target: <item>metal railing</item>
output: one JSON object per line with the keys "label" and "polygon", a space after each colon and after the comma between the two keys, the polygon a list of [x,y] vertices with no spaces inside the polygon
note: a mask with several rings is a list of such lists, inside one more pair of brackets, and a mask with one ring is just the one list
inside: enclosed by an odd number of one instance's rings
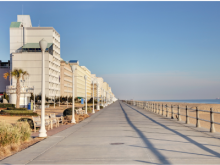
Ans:
{"label": "metal railing", "polygon": [[[28,94],[33,93],[34,87],[30,86],[20,86],[20,94],[25,94],[30,93]],[[16,92],[16,88],[17,90],[16,86],[6,86],[6,93],[9,94],[15,94]]]}
{"label": "metal railing", "polygon": [[[189,119],[191,118],[196,120],[196,127],[201,127],[200,121],[209,122],[210,124],[210,132],[215,132],[215,124],[216,124],[220,125],[220,123],[215,121],[214,118],[214,114],[220,114],[220,112],[214,111],[213,112],[213,108],[210,108],[210,111],[206,110],[199,110],[197,106],[195,109],[189,108],[188,108],[187,104],[185,107],[181,107],[178,105],[173,105],[169,106],[166,104],[162,103],[158,103],[147,101],[148,102],[142,101],[124,101],[128,104],[136,106],[147,110],[160,115],[164,116],[168,118],[175,119],[174,115],[176,115],[176,117],[178,121],[182,121],[181,118],[183,115],[185,118],[185,123],[189,125],[190,121]],[[209,116],[210,120],[203,119],[198,116],[200,116],[200,112],[204,112],[209,114]],[[195,114],[195,118],[194,116],[190,116],[189,113],[191,113],[194,112]],[[180,112],[182,111],[180,110],[185,110],[185,114]],[[174,112],[175,111],[177,112]]]}

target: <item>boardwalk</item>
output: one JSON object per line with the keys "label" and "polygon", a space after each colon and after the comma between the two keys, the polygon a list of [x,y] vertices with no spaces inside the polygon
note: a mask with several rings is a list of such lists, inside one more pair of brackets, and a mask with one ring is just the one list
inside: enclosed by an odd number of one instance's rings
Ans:
{"label": "boardwalk", "polygon": [[0,162],[0,163],[15,164],[142,164],[146,163],[153,164],[220,164],[220,139],[216,138],[220,135],[216,132],[213,137],[211,133],[201,132],[196,129],[192,128],[181,123],[149,112],[145,110],[122,103],[117,101],[84,121],[46,139],[39,143]]}

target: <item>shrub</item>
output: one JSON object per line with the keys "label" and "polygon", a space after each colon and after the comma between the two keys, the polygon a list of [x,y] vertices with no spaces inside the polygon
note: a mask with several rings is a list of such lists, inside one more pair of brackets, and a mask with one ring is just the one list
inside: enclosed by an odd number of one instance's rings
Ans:
{"label": "shrub", "polygon": [[5,91],[3,94],[3,99],[6,99],[9,103],[9,95],[5,94],[7,93]]}
{"label": "shrub", "polygon": [[0,103],[0,108],[4,108],[11,107],[15,108],[15,104],[6,104]]}
{"label": "shrub", "polygon": [[103,109],[103,106],[100,106],[100,109]]}
{"label": "shrub", "polygon": [[[87,113],[92,113],[92,108],[89,106],[87,106]],[[85,107],[84,107],[81,109],[85,110]]]}
{"label": "shrub", "polygon": [[68,108],[63,111],[63,116],[72,115],[72,108]]}
{"label": "shrub", "polygon": [[[93,103],[93,98],[89,98],[91,99],[86,103]],[[94,103],[97,103],[97,100],[94,100]]]}
{"label": "shrub", "polygon": [[11,124],[0,122],[0,133],[1,131],[0,138],[0,147],[5,147],[3,146],[14,144],[25,141],[29,139],[31,134],[31,130],[28,123],[26,122],[18,122],[15,124]]}
{"label": "shrub", "polygon": [[[63,116],[72,115],[72,108],[68,108],[63,111]],[[75,114],[76,114],[76,111],[75,111]],[[76,110],[76,109],[75,109]]]}
{"label": "shrub", "polygon": [[27,110],[27,108],[18,108],[8,107],[7,110]]}
{"label": "shrub", "polygon": [[21,122],[27,122],[32,130],[33,128],[34,130],[34,124],[32,119],[28,118],[21,118],[16,121]]}

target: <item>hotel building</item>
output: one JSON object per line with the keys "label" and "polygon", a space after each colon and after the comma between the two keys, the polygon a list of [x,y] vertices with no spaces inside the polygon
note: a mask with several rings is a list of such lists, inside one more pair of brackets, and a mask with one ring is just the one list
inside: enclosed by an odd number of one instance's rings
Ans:
{"label": "hotel building", "polygon": [[[47,97],[52,97],[60,95],[60,34],[52,27],[32,27],[31,19],[29,15],[17,15],[17,22],[11,22],[10,29],[10,52],[11,70],[16,69],[14,68],[22,69],[30,74],[29,80],[24,82],[24,85],[29,86],[34,86],[35,90],[35,94],[41,94],[41,88],[42,66],[42,53],[39,44],[39,40],[45,39],[48,43],[44,56],[45,64],[45,93]],[[12,85],[16,86],[16,81],[12,80]]]}
{"label": "hotel building", "polygon": [[[71,64],[70,66],[69,62],[63,61],[61,61],[60,66],[60,92],[61,96],[72,96],[72,73]],[[75,84],[74,86],[76,86]]]}
{"label": "hotel building", "polygon": [[90,70],[88,70],[85,66],[81,66],[79,65],[79,61],[77,60],[70,60],[69,63],[71,65],[75,65],[76,69],[74,72],[75,89],[75,97],[76,97],[80,98],[78,99],[85,98],[85,81],[84,76],[87,75],[86,88],[87,86],[87,99],[88,101],[91,97],[91,74]]}

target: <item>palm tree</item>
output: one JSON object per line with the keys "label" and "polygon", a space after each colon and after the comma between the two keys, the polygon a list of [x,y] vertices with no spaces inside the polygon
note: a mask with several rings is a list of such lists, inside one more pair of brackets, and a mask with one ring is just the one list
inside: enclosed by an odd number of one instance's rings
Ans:
{"label": "palm tree", "polygon": [[29,76],[29,73],[26,71],[21,70],[23,69],[15,69],[11,72],[11,76],[10,78],[10,73],[8,72],[3,74],[5,75],[3,76],[6,80],[8,76],[10,80],[13,76],[17,81],[16,86],[16,97],[17,95],[16,104],[16,108],[19,108],[20,106],[20,79],[24,79],[24,76]]}

